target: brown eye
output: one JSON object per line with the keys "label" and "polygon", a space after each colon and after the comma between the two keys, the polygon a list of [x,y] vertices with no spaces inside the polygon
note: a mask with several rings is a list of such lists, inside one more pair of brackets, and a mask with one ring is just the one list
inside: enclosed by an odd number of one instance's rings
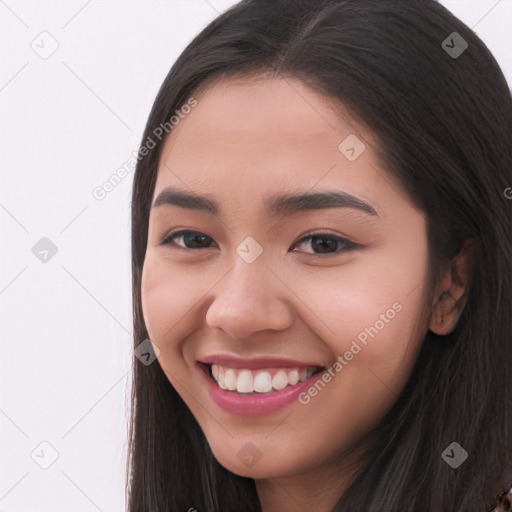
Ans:
{"label": "brown eye", "polygon": [[[331,254],[335,254],[359,248],[359,245],[343,237],[326,233],[315,233],[302,238],[297,245],[306,244],[310,246],[310,251],[297,251],[314,255]],[[165,237],[161,244],[171,246],[185,250],[204,249],[212,247],[213,239],[207,235],[202,233],[188,230],[181,230],[170,234]]]}
{"label": "brown eye", "polygon": [[324,254],[334,254],[358,248],[359,245],[343,237],[338,236],[325,233],[315,233],[301,239],[299,244],[308,242],[310,247],[313,251],[308,253],[317,255]]}
{"label": "brown eye", "polygon": [[[167,245],[176,246],[183,249],[194,249],[209,248],[209,243],[214,240],[207,235],[198,232],[182,230],[183,231],[178,231],[169,235],[162,241],[162,245]],[[182,244],[174,241],[178,239],[183,239]]]}

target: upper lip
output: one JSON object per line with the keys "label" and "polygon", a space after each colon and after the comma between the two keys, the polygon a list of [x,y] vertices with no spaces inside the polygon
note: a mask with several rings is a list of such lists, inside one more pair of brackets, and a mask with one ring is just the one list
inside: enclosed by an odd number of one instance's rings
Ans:
{"label": "upper lip", "polygon": [[213,354],[202,359],[198,362],[208,365],[215,364],[231,368],[246,369],[279,368],[307,368],[314,367],[323,368],[323,365],[315,362],[307,362],[294,360],[287,358],[272,356],[262,356],[250,358],[243,358],[230,354]]}

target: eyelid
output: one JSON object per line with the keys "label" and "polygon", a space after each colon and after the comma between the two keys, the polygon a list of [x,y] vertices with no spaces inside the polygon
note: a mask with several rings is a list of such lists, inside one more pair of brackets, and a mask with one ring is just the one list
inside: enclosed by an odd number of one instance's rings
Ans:
{"label": "eyelid", "polygon": [[[333,252],[323,253],[303,253],[309,256],[316,257],[332,257],[354,250],[362,248],[363,246],[344,236],[318,230],[316,231],[312,231],[300,236],[292,247],[294,247],[304,242],[313,238],[322,238],[333,239],[346,246]],[[160,244],[161,245],[168,245],[183,251],[189,252],[198,251],[202,249],[209,249],[212,247],[198,248],[191,248],[183,247],[175,243],[174,239],[185,234],[203,235],[215,242],[213,238],[202,232],[190,229],[177,229],[177,230],[169,232],[164,236]],[[293,248],[291,252],[304,252],[302,251],[295,251]]]}
{"label": "eyelid", "polygon": [[215,240],[204,232],[198,231],[190,229],[179,229],[172,231],[168,232],[162,239],[159,245],[168,245],[184,251],[197,251],[201,249],[197,249],[182,247],[175,243],[174,240],[177,237],[187,234],[203,235],[209,238],[213,241]]}
{"label": "eyelid", "polygon": [[313,238],[322,238],[333,239],[340,243],[347,245],[345,248],[339,249],[334,252],[328,253],[306,253],[307,255],[315,257],[315,256],[332,257],[348,252],[352,250],[358,249],[362,248],[362,245],[352,241],[352,240],[344,236],[323,231],[313,231],[308,234],[300,236],[294,246],[304,242]]}

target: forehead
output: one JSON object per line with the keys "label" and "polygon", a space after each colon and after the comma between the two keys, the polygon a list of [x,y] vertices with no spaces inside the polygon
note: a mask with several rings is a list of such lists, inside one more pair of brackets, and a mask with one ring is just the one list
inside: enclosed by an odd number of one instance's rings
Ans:
{"label": "forehead", "polygon": [[224,79],[215,81],[194,96],[198,103],[197,107],[171,133],[166,142],[166,148],[170,149],[177,140],[185,138],[190,143],[194,142],[206,144],[210,141],[222,139],[225,144],[232,142],[265,145],[304,140],[324,141],[323,148],[330,144],[336,151],[341,135],[357,131],[363,138],[373,140],[372,134],[353,118],[349,111],[339,101],[313,90],[299,80],[290,78]]}
{"label": "forehead", "polygon": [[[153,200],[166,187],[174,185],[213,194],[227,201],[249,202],[268,196],[272,191],[316,188],[333,188],[357,195],[375,205],[378,211],[384,186],[393,181],[381,167],[374,150],[376,139],[370,130],[355,119],[341,103],[317,92],[296,79],[286,78],[271,78],[250,80],[225,79],[214,82],[194,96],[198,103],[172,130],[165,142],[161,157]],[[357,137],[364,149],[358,158],[350,161],[339,148],[349,137]],[[395,193],[404,196],[398,183],[394,183]]]}

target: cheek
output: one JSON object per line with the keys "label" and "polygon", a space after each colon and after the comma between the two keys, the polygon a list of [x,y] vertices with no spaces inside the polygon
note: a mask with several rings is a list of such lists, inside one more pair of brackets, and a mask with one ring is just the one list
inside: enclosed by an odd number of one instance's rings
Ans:
{"label": "cheek", "polygon": [[141,300],[144,320],[150,339],[163,351],[171,349],[164,341],[173,338],[172,331],[176,327],[179,318],[183,316],[187,307],[192,298],[190,288],[186,286],[186,280],[181,273],[176,272],[174,266],[167,264],[159,258],[148,252],[145,259],[141,280]]}
{"label": "cheek", "polygon": [[296,280],[304,288],[296,289],[298,296],[307,297],[307,304],[317,315],[318,333],[330,347],[331,351],[335,356],[347,354],[353,366],[377,367],[383,371],[386,378],[393,378],[393,372],[403,373],[402,363],[410,364],[417,352],[426,329],[427,320],[423,312],[428,273],[428,256],[426,246],[419,244],[409,249],[404,246],[395,251],[376,251],[371,255],[330,271],[323,269],[310,275],[306,280]]}

